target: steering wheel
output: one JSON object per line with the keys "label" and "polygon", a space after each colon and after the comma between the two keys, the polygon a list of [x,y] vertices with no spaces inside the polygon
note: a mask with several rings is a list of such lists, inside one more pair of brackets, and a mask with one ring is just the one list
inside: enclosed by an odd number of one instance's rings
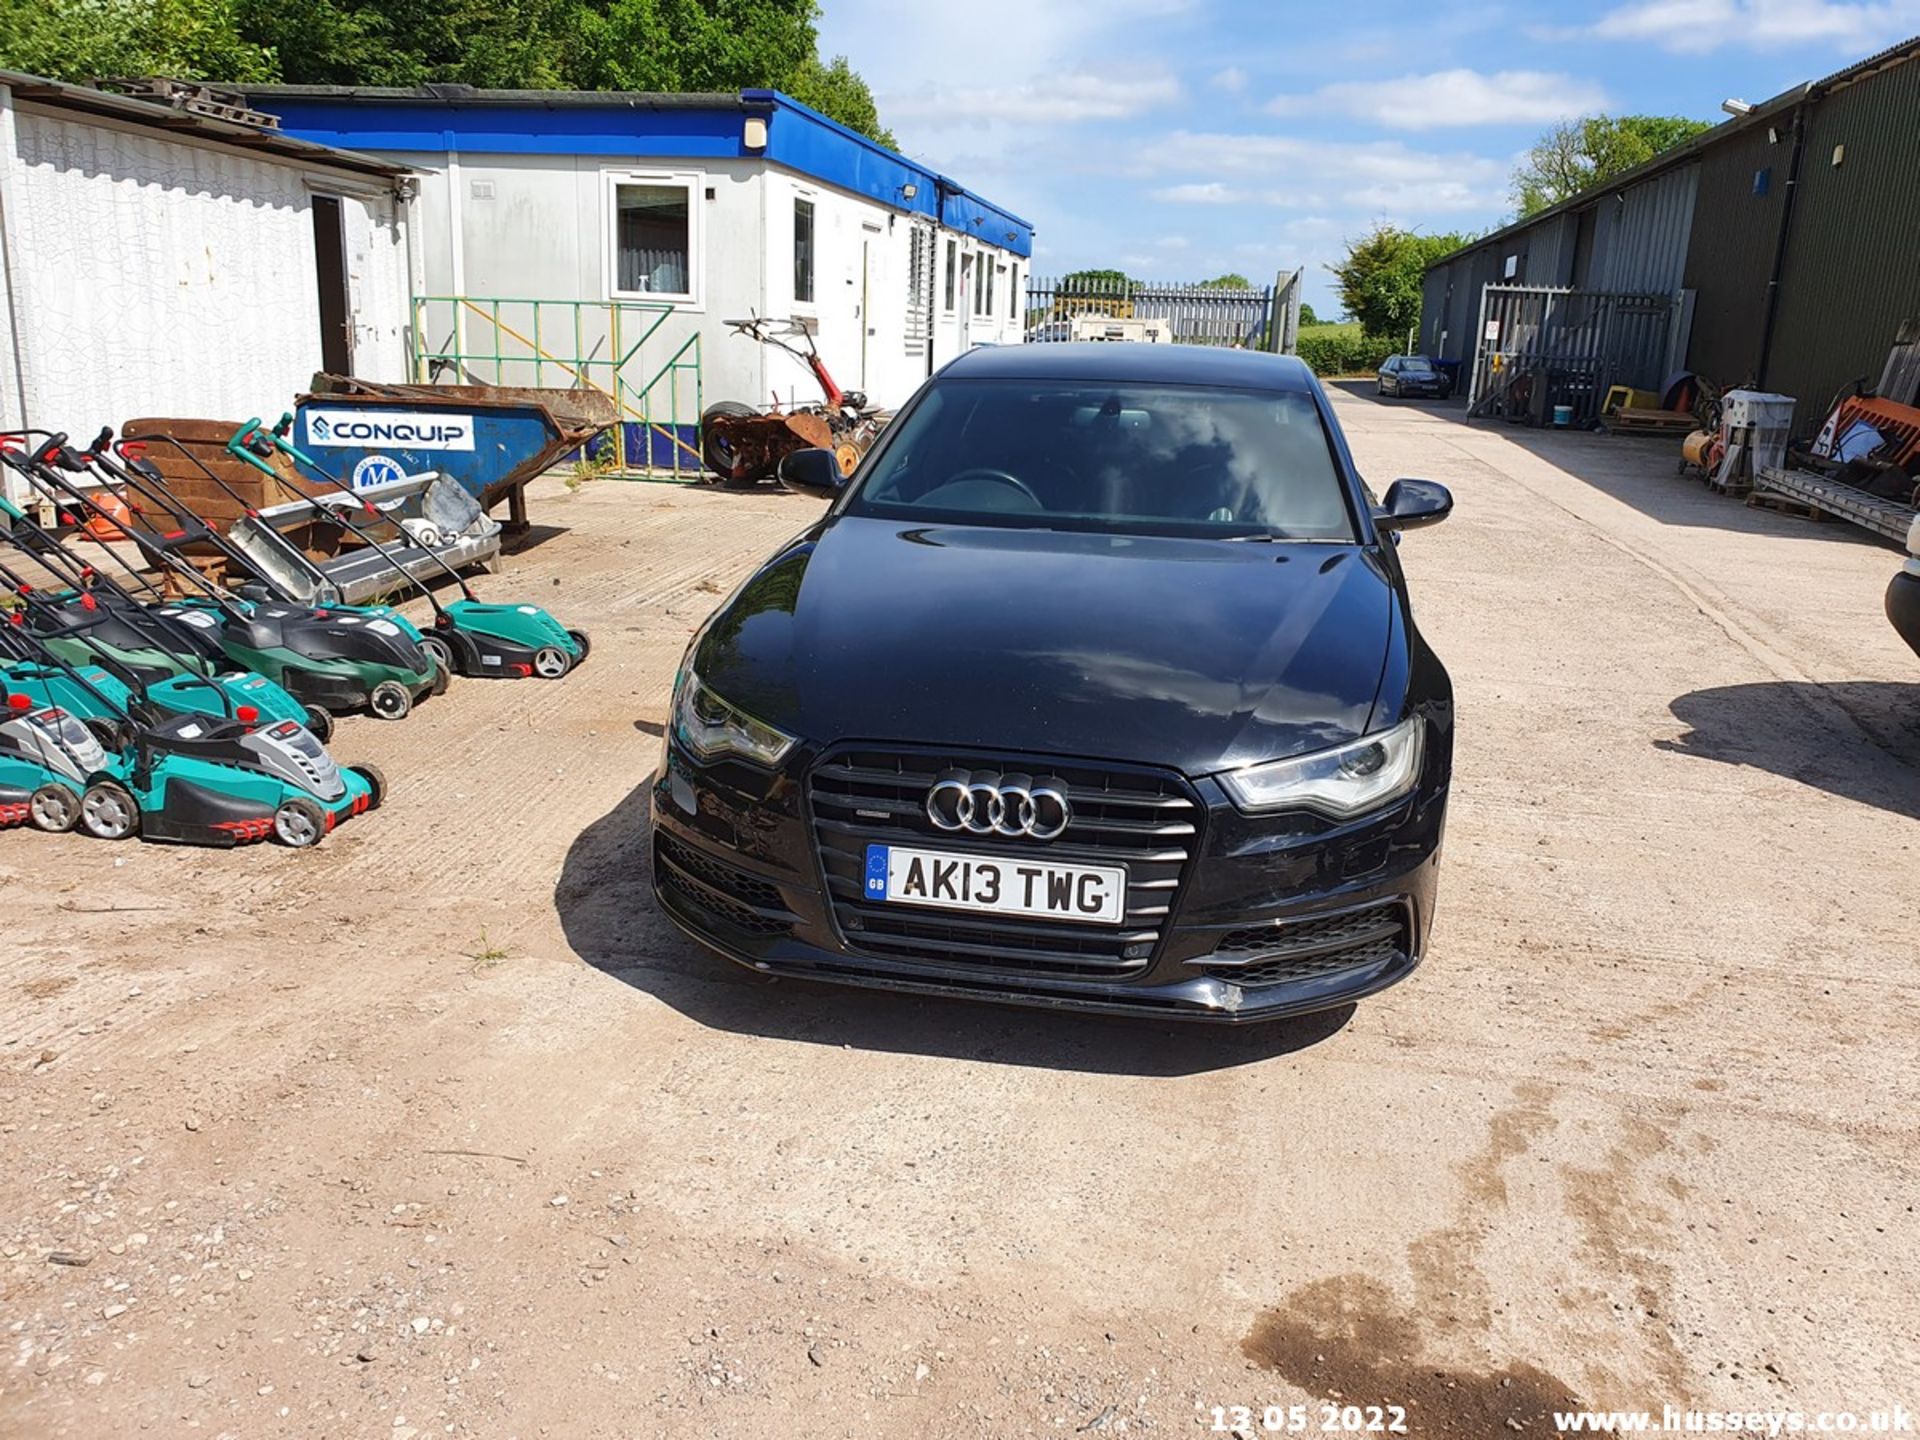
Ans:
{"label": "steering wheel", "polygon": [[1016,491],[1032,504],[1036,510],[1044,510],[1045,506],[1025,482],[1005,471],[988,467],[972,467],[950,476],[936,489],[944,489],[971,480],[983,480],[1003,485]]}

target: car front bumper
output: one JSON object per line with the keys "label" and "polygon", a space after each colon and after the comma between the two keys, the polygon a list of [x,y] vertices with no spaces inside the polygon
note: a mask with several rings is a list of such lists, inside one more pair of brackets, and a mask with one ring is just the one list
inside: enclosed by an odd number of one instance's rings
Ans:
{"label": "car front bumper", "polygon": [[[1431,923],[1447,796],[1448,747],[1435,743],[1415,794],[1382,813],[1339,827],[1299,815],[1245,817],[1211,781],[1189,782],[1202,811],[1195,842],[1151,956],[1130,973],[1116,976],[1048,973],[1017,951],[905,958],[865,948],[828,891],[807,780],[815,755],[793,757],[776,776],[732,761],[708,766],[671,746],[652,790],[654,886],[661,908],[680,929],[725,957],[760,972],[872,987],[1069,1009],[1241,1024],[1322,1010],[1370,996],[1406,977],[1420,962]],[[1286,955],[1254,976],[1269,929]],[[1371,934],[1366,945],[1341,949],[1340,935]],[[937,846],[932,832],[898,838]]]}

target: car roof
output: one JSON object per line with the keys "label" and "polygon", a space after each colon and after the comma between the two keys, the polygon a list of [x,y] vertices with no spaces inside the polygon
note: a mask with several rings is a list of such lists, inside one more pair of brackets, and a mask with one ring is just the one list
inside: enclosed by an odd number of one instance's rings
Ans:
{"label": "car roof", "polygon": [[1222,346],[1128,342],[1071,342],[977,347],[962,354],[941,370],[943,377],[1161,383],[1260,389],[1305,393],[1313,388],[1312,372],[1296,357]]}

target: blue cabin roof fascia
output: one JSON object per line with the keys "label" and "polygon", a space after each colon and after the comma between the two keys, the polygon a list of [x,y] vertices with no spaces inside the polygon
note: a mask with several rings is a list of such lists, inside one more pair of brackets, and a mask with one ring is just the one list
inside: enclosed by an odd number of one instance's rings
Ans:
{"label": "blue cabin roof fascia", "polygon": [[[252,97],[255,106],[280,116],[282,133],[349,151],[392,153],[558,154],[687,160],[761,159],[903,213],[918,214],[1024,259],[1032,254],[1033,225],[947,177],[876,142],[775,90],[744,90],[726,103],[649,106],[611,94],[603,104],[584,94],[563,105],[485,98],[434,98],[411,95],[292,93],[267,90]],[[767,146],[747,149],[742,118],[756,115],[767,120]]]}

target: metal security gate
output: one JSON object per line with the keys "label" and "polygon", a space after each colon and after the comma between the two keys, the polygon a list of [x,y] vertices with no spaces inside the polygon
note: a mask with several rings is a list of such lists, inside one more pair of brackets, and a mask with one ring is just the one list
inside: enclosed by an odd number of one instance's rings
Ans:
{"label": "metal security gate", "polygon": [[1569,406],[1573,425],[1584,426],[1597,419],[1608,389],[1616,384],[1656,390],[1676,366],[1675,357],[1686,354],[1687,295],[1606,293],[1544,287],[1487,285],[1482,293],[1468,401],[1470,415],[1501,415],[1548,424],[1556,407]]}
{"label": "metal security gate", "polygon": [[1079,338],[1147,339],[1167,343],[1212,345],[1293,353],[1299,322],[1301,271],[1279,274],[1274,285],[1258,288],[1222,288],[1206,284],[1139,282],[1116,276],[1080,275],[1059,278],[1029,277],[1023,339],[1029,342],[1064,341]]}

